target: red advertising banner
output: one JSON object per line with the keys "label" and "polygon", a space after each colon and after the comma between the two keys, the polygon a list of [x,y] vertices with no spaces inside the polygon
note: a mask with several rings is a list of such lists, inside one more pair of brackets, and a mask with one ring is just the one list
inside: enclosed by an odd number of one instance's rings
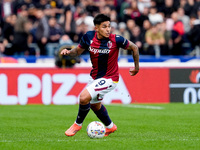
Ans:
{"label": "red advertising banner", "polygon": [[121,68],[120,70],[120,74],[123,78],[125,84],[131,95],[132,99],[131,103],[169,103],[169,69],[167,68],[141,68],[139,72],[136,76],[130,76],[128,70],[129,69],[125,69]]}
{"label": "red advertising banner", "polygon": [[[0,68],[0,105],[14,105],[18,104],[22,105],[31,104],[43,104],[47,105],[52,104],[58,105],[69,104],[77,104],[79,95],[88,83],[90,68],[74,68],[70,69],[48,68]],[[103,103],[107,104],[114,103],[121,103],[125,104],[136,103],[169,103],[169,69],[167,68],[163,69],[159,68],[141,68],[139,73],[135,76],[129,76],[129,68],[120,68],[120,80],[116,89],[109,93],[104,97]]]}

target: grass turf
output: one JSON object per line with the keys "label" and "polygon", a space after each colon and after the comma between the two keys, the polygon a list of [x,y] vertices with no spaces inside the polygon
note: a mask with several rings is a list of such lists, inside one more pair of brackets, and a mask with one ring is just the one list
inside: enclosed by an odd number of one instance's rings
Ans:
{"label": "grass turf", "polygon": [[87,136],[86,131],[87,126],[91,121],[98,120],[91,110],[84,122],[82,130],[72,137],[65,136],[64,132],[75,120],[78,109],[78,105],[63,105],[59,106],[55,105],[28,105],[22,106],[18,105],[10,106],[0,106],[0,150],[26,149],[35,150],[39,149],[46,150],[60,150],[64,149],[71,150],[89,150],[91,149],[96,150],[100,149],[113,150],[178,150],[196,150],[200,149],[200,104],[192,105],[186,105],[178,103],[170,103],[172,104],[146,105],[105,105],[111,118],[118,127],[118,130],[114,133],[101,139],[91,139]]}

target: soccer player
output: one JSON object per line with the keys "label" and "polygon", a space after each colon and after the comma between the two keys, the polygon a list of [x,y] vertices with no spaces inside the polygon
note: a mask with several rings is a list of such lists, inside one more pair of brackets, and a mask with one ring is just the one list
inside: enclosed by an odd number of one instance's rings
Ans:
{"label": "soccer player", "polygon": [[87,87],[81,92],[79,101],[79,109],[77,117],[75,123],[64,133],[68,136],[74,136],[82,128],[82,124],[90,109],[91,108],[98,118],[103,122],[106,127],[106,131],[105,136],[107,136],[117,130],[117,126],[112,122],[104,105],[100,104],[105,94],[109,92],[115,88],[119,79],[118,66],[118,55],[120,47],[126,50],[131,50],[134,61],[135,68],[130,68],[129,72],[132,77],[137,74],[139,70],[139,56],[138,47],[130,41],[119,35],[112,34],[111,31],[110,18],[103,14],[98,14],[93,20],[95,27],[95,31],[89,31],[85,34],[83,36],[78,46],[70,50],[64,49],[61,51],[61,55],[78,56],[85,50],[89,50],[92,65],[92,69],[90,74],[91,78]]}

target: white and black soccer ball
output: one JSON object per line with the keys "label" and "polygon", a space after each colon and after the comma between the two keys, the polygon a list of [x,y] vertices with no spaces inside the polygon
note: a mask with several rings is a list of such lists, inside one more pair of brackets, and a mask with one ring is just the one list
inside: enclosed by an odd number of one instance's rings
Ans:
{"label": "white and black soccer ball", "polygon": [[94,121],[90,123],[87,127],[87,135],[91,138],[103,138],[105,134],[106,130],[104,124],[98,121]]}

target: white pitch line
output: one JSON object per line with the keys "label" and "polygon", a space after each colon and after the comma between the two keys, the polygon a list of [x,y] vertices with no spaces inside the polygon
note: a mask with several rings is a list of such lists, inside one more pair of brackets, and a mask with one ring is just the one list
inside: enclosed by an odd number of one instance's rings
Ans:
{"label": "white pitch line", "polygon": [[[0,143],[7,143],[22,142],[41,142],[41,140],[0,140]],[[88,139],[75,139],[74,142],[87,141],[91,141],[91,140],[95,141],[99,141],[99,140],[103,141],[107,141],[107,139],[102,139],[104,140],[100,139],[90,139],[88,136]],[[71,142],[71,140],[69,140],[66,138],[67,139],[58,140],[60,139],[56,140],[44,140],[47,142]]]}
{"label": "white pitch line", "polygon": [[134,105],[120,104],[114,104],[110,106],[118,106],[123,107],[136,108],[148,109],[152,109],[161,110],[165,108],[157,106],[152,106],[138,105]]}

